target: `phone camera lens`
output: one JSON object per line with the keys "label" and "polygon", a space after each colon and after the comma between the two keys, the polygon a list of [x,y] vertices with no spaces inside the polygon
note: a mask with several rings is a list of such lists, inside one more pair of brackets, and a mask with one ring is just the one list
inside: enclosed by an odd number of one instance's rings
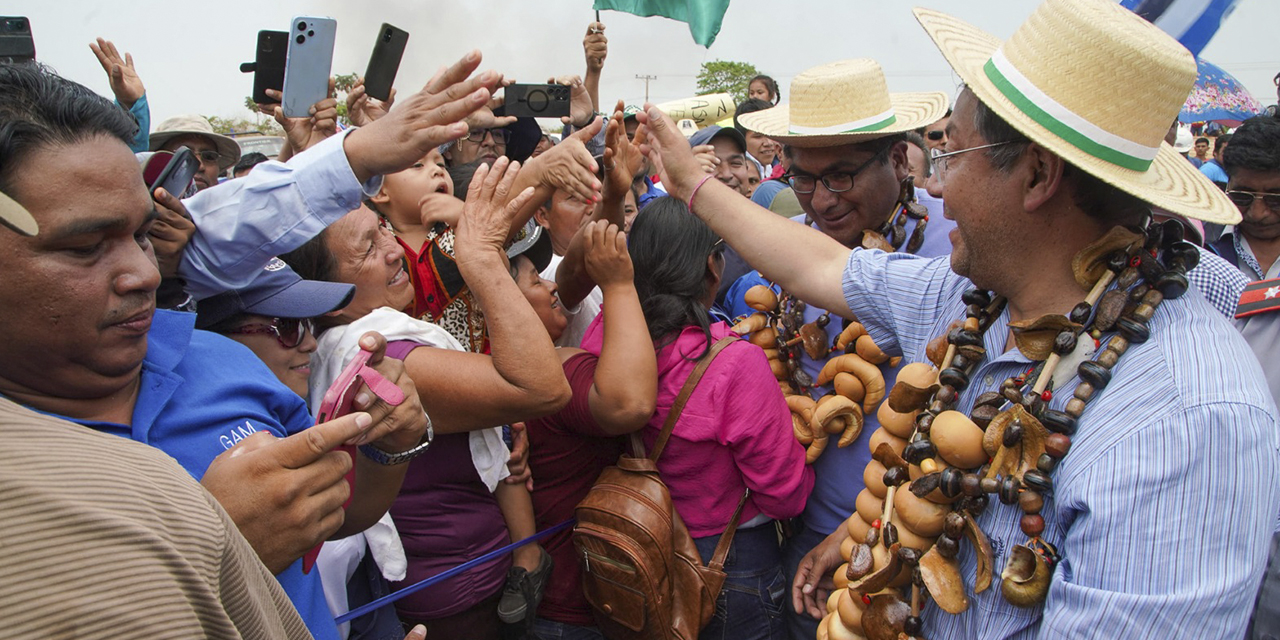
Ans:
{"label": "phone camera lens", "polygon": [[313,30],[310,30],[307,32],[307,36],[312,37],[314,37],[315,34]]}
{"label": "phone camera lens", "polygon": [[392,31],[389,29],[385,31],[384,36],[384,41],[389,42],[391,41],[393,35]]}
{"label": "phone camera lens", "polygon": [[306,30],[307,26],[305,22],[300,21],[297,25],[297,29],[300,31]]}
{"label": "phone camera lens", "polygon": [[299,34],[296,38],[296,43],[300,45],[304,43],[306,39],[306,36]]}

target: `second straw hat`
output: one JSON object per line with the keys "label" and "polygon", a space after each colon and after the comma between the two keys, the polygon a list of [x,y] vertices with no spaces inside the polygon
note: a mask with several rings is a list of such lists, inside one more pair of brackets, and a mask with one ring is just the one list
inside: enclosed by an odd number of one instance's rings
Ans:
{"label": "second straw hat", "polygon": [[945,115],[948,104],[947,94],[939,92],[889,93],[883,70],[876,61],[864,58],[833,62],[806,70],[793,79],[790,86],[791,101],[772,108],[740,116],[739,123],[745,128],[795,147],[823,147],[858,143],[919,128],[937,121]]}

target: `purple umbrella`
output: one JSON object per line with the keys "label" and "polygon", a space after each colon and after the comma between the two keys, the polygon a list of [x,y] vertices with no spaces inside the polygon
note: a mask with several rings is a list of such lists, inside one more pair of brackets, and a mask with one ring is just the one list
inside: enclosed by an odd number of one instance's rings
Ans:
{"label": "purple umbrella", "polygon": [[1199,76],[1189,97],[1178,117],[1179,121],[1186,123],[1203,122],[1216,122],[1229,127],[1239,126],[1242,121],[1261,113],[1263,107],[1244,87],[1240,82],[1224,70],[1202,59],[1197,59]]}

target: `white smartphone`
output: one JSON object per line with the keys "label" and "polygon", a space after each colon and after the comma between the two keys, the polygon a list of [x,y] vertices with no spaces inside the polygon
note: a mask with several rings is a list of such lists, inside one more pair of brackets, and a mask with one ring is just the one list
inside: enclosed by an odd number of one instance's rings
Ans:
{"label": "white smartphone", "polygon": [[291,118],[308,117],[311,106],[328,96],[328,86],[336,35],[336,20],[325,17],[302,16],[293,18],[290,29],[284,81],[282,106],[284,115]]}

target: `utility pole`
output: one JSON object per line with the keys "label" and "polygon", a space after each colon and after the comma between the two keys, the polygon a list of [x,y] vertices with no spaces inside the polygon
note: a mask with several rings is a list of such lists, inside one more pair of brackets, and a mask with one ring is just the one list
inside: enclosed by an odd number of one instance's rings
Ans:
{"label": "utility pole", "polygon": [[640,75],[638,73],[635,77],[636,79],[640,79],[645,81],[645,103],[649,102],[649,84],[651,80],[656,80],[658,76],[648,75]]}

